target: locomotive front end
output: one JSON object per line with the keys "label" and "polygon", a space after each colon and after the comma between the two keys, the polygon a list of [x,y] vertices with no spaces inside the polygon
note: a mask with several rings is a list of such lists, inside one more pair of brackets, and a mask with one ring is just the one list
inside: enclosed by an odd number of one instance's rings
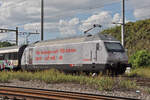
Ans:
{"label": "locomotive front end", "polygon": [[130,66],[128,63],[128,57],[123,47],[120,43],[121,42],[104,42],[107,53],[108,53],[107,62],[108,63],[106,67],[110,71],[116,74],[123,74],[128,66],[129,68]]}

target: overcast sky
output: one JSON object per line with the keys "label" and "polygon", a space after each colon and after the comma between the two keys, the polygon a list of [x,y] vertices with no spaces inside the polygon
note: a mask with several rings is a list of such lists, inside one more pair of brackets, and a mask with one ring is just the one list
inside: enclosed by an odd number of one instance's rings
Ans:
{"label": "overcast sky", "polygon": [[[114,22],[121,22],[121,1],[123,0],[44,0],[45,9],[45,19],[44,38],[45,40],[65,36],[67,36],[83,34],[83,32],[89,28],[94,24],[100,24],[103,26],[101,30],[104,29],[115,26],[111,23]],[[15,27],[19,27],[19,31],[32,32],[36,32],[36,29],[39,33],[40,31],[40,26],[41,0],[0,0],[0,28],[6,28],[15,29]],[[133,21],[150,18],[150,0],[125,0],[126,2],[126,22]],[[0,40],[15,40],[15,35],[14,33],[10,33],[2,34],[1,32],[0,36]],[[40,35],[34,35],[29,38],[30,41],[36,41],[40,39]],[[20,34],[19,38],[20,44],[24,42],[24,36]],[[94,29],[97,30],[93,32],[96,32],[101,31],[98,29]]]}

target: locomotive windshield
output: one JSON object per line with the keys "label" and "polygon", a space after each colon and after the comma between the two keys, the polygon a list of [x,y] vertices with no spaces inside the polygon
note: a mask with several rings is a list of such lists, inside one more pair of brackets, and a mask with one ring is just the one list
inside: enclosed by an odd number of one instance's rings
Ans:
{"label": "locomotive windshield", "polygon": [[124,49],[120,43],[110,42],[106,42],[104,43],[106,48],[108,51],[109,52],[124,52]]}

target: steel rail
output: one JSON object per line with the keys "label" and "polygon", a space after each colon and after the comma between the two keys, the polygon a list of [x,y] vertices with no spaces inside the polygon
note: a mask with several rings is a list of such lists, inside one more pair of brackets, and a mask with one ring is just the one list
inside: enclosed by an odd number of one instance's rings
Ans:
{"label": "steel rail", "polygon": [[146,80],[135,80],[136,84],[139,86],[141,86],[150,87],[150,81]]}
{"label": "steel rail", "polygon": [[4,86],[0,85],[0,96],[6,96],[10,98],[16,98],[28,100],[34,99],[39,100],[51,99],[52,100],[65,100],[63,99],[68,100],[138,100],[136,99],[120,97],[109,96],[99,95],[83,93],[71,92],[64,91],[52,90],[43,89],[27,88],[22,87],[8,86]]}

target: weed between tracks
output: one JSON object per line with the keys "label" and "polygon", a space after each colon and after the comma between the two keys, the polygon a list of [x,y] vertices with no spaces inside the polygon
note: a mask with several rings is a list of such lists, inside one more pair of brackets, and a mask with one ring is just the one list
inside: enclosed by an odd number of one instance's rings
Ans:
{"label": "weed between tracks", "polygon": [[128,80],[124,80],[120,78],[119,80],[111,77],[104,77],[100,75],[99,75],[95,77],[86,76],[83,74],[76,76],[78,75],[65,74],[56,70],[53,69],[48,71],[34,72],[36,73],[28,72],[0,72],[0,82],[9,82],[10,80],[17,79],[21,81],[37,80],[44,81],[44,82],[49,84],[50,83],[75,83],[88,86],[99,90],[105,90],[110,91],[116,89],[136,89],[136,83]]}
{"label": "weed between tracks", "polygon": [[147,89],[147,90],[150,95],[150,88]]}
{"label": "weed between tracks", "polygon": [[146,68],[142,67],[144,68],[139,68],[131,70],[131,73],[127,75],[129,76],[133,77],[131,76],[137,76],[145,78],[150,78],[150,67],[148,68]]}

